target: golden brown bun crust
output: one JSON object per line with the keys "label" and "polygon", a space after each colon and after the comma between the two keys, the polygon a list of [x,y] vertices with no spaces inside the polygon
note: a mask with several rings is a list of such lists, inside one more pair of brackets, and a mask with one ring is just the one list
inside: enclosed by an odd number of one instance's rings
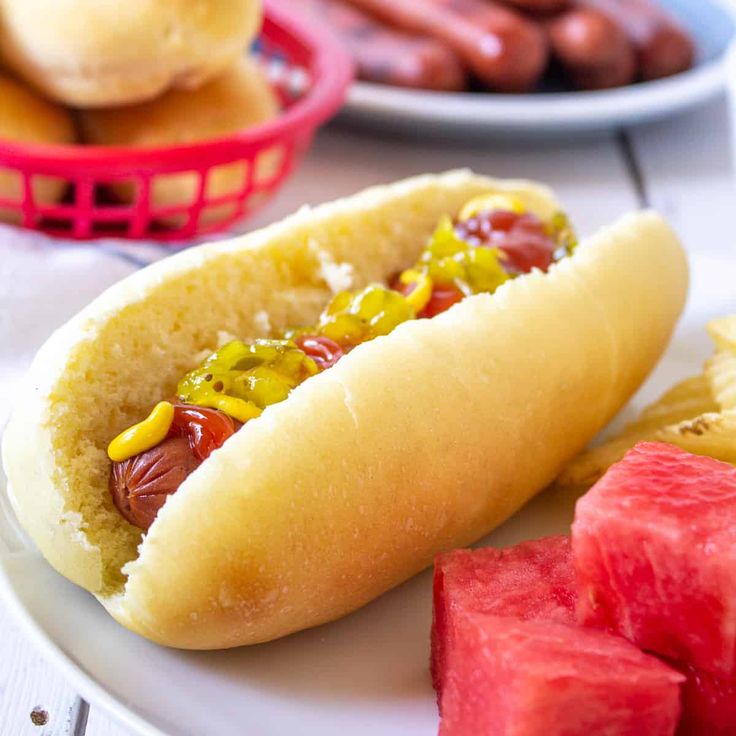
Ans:
{"label": "golden brown bun crust", "polygon": [[[192,143],[240,131],[272,119],[279,113],[279,102],[264,73],[253,60],[244,58],[236,66],[196,90],[173,90],[157,99],[136,105],[110,109],[80,111],[79,119],[83,140],[89,144],[150,147]],[[190,204],[195,198],[200,183],[191,173],[178,176],[172,175],[154,180],[151,192],[152,204],[156,208]],[[205,191],[207,198],[233,195],[242,189],[246,174],[245,165],[241,162],[220,166],[209,174]],[[221,219],[232,213],[233,205],[223,205],[203,211],[202,217],[205,224]],[[130,186],[120,185],[113,190],[123,201],[130,202],[133,193]],[[267,177],[268,154],[258,162],[257,176]]]}
{"label": "golden brown bun crust", "polygon": [[[438,551],[474,541],[505,519],[554,477],[627,400],[661,355],[684,301],[688,277],[684,256],[671,229],[655,214],[631,215],[592,239],[548,274],[533,274],[508,283],[494,295],[471,297],[435,319],[407,322],[388,336],[360,346],[329,371],[311,379],[246,426],[195,471],[160,513],[136,555],[127,548],[126,587],[108,571],[120,560],[111,556],[112,543],[122,546],[122,521],[106,504],[104,443],[169,390],[196,349],[214,342],[217,328],[245,335],[257,334],[260,310],[266,309],[274,327],[312,320],[330,294],[318,263],[352,263],[355,285],[386,277],[412,262],[442,212],[456,213],[465,200],[480,192],[502,188],[518,192],[537,213],[547,217],[557,206],[547,190],[523,182],[500,182],[462,172],[405,181],[298,214],[270,228],[226,244],[195,249],[137,274],[112,289],[53,337],[34,362],[29,385],[5,437],[3,453],[19,517],[56,569],[94,591],[119,622],[159,643],[188,648],[215,648],[265,641],[346,614],[424,568]],[[111,380],[126,387],[126,404],[121,403]],[[92,377],[82,392],[76,386],[81,375]]]}
{"label": "golden brown bun crust", "polygon": [[[46,100],[21,83],[0,73],[0,140],[45,144],[72,144],[75,140],[75,132],[72,117],[67,111]],[[35,178],[32,185],[36,203],[51,204],[57,202],[64,192],[65,184],[60,180]],[[23,183],[19,174],[3,171],[0,175],[0,197],[18,202],[22,199]],[[0,208],[0,219],[17,223],[19,218],[16,213]]]}
{"label": "golden brown bun crust", "polygon": [[250,0],[131,0],[125,2],[100,2],[96,0],[0,0],[0,52],[8,65],[50,97],[71,106],[92,107],[130,104],[153,98],[170,88],[194,89],[235,63],[259,30],[261,21],[260,1]]}

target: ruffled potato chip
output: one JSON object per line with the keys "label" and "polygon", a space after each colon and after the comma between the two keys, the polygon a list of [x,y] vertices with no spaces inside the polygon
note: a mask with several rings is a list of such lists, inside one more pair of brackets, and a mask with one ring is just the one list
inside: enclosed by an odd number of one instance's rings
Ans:
{"label": "ruffled potato chip", "polygon": [[656,401],[643,410],[638,420],[630,424],[628,428],[650,429],[680,422],[705,413],[718,411],[719,406],[714,398],[711,386],[703,375],[688,378],[681,381],[667,391]]}
{"label": "ruffled potato chip", "polygon": [[713,320],[706,326],[708,333],[715,343],[719,350],[728,350],[736,353],[736,315],[725,317]]}
{"label": "ruffled potato chip", "polygon": [[[687,378],[677,384],[644,410],[639,418],[625,427],[623,431],[603,444],[585,451],[571,462],[563,471],[555,484],[560,486],[588,487],[603,475],[610,465],[620,460],[629,449],[640,441],[656,441],[671,442],[687,449],[677,438],[690,442],[690,433],[686,428],[687,423],[694,423],[703,417],[718,416],[719,406],[714,398],[708,381],[704,375]],[[736,425],[733,440],[735,458],[736,454]],[[714,423],[709,418],[708,426]],[[710,454],[705,451],[697,454]],[[689,443],[699,445],[703,443]]]}
{"label": "ruffled potato chip", "polygon": [[584,451],[565,468],[556,482],[557,486],[582,488],[589,487],[614,463],[621,459],[628,449],[640,441],[658,441],[671,443],[695,454],[710,456],[736,465],[736,315],[711,320],[706,329],[716,345],[716,351],[706,363],[703,375],[685,379],[668,391],[657,401],[645,409],[636,421],[626,426],[623,431],[600,446]]}
{"label": "ruffled potato chip", "polygon": [[706,455],[722,461],[736,465],[736,410],[727,410],[719,413],[708,413],[673,426],[666,427],[657,432],[656,440],[673,444],[689,452],[699,455]]}
{"label": "ruffled potato chip", "polygon": [[736,353],[726,349],[720,349],[706,362],[705,375],[711,391],[716,401],[722,410],[736,409]]}

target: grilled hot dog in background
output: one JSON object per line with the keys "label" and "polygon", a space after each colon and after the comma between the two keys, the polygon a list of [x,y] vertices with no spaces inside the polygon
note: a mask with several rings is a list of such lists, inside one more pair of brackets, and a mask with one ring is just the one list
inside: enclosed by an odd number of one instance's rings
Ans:
{"label": "grilled hot dog in background", "polygon": [[338,0],[291,0],[295,8],[306,10],[331,28],[351,52],[360,78],[368,81],[402,87],[448,91],[459,91],[467,87],[467,75],[461,62],[450,46],[431,36],[406,33],[382,24],[363,12]]}
{"label": "grilled hot dog in background", "polygon": [[409,3],[399,3],[394,0],[349,0],[350,4],[374,15],[385,23],[412,33],[427,34],[448,44],[482,83],[495,90],[506,92],[523,92],[531,90],[537,83],[547,63],[548,53],[546,40],[540,25],[509,7],[491,0],[413,0]]}
{"label": "grilled hot dog in background", "polygon": [[594,8],[580,7],[564,12],[546,24],[552,52],[574,85],[582,89],[601,89],[625,85],[634,81],[637,69],[635,48],[624,30],[608,15]]}
{"label": "grilled hot dog in background", "polygon": [[605,13],[615,20],[625,30],[637,49],[639,72],[642,79],[649,80],[668,76],[687,70],[694,61],[695,51],[692,39],[677,21],[662,7],[652,0],[574,0],[577,6],[594,8]]}
{"label": "grilled hot dog in background", "polygon": [[553,13],[565,9],[569,4],[569,0],[505,0],[506,4],[517,8],[520,10],[537,13]]}
{"label": "grilled hot dog in background", "polygon": [[413,0],[409,2],[391,0],[293,0],[295,9],[318,14],[320,21],[331,25],[353,55],[361,80],[397,86],[442,91],[458,91],[468,87],[496,92],[528,92],[559,83],[549,69],[560,69],[565,84],[575,89],[604,89],[674,75],[691,67],[696,53],[692,39],[674,17],[655,0]]}

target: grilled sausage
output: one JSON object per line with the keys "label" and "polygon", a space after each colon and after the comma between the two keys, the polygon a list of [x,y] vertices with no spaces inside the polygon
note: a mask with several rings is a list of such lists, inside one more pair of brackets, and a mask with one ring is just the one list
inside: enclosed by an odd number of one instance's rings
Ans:
{"label": "grilled sausage", "polygon": [[547,63],[548,54],[546,38],[539,24],[515,11],[491,0],[412,0],[406,3],[393,0],[348,0],[350,4],[374,15],[390,25],[411,33],[427,34],[450,46],[482,83],[494,90],[506,92],[527,92],[536,85]]}
{"label": "grilled sausage", "polygon": [[432,37],[407,33],[389,28],[357,9],[346,5],[340,0],[292,0],[296,9],[303,9],[315,15],[335,33],[351,54],[356,65],[359,78],[366,81],[403,87],[427,89],[439,91],[459,91],[467,87],[467,76],[458,57],[448,45]]}
{"label": "grilled sausage", "polygon": [[695,55],[694,41],[673,16],[653,0],[574,0],[579,7],[593,8],[607,14],[624,28],[635,47],[637,52],[640,75],[645,81],[668,76],[684,71],[692,66]]}
{"label": "grilled sausage", "polygon": [[569,0],[503,0],[506,4],[514,6],[521,10],[538,14],[551,14],[563,10],[569,6]]}
{"label": "grilled sausage", "polygon": [[174,493],[188,476],[200,463],[193,452],[187,439],[183,437],[171,437],[152,449],[122,462],[113,464],[109,482],[109,487],[114,504],[123,516],[133,525],[146,529],[150,526],[169,495]]}
{"label": "grilled sausage", "polygon": [[601,89],[624,85],[634,81],[636,74],[636,52],[624,30],[609,16],[593,8],[578,8],[566,12],[549,22],[547,26],[552,53],[559,62],[575,86],[584,89]]}

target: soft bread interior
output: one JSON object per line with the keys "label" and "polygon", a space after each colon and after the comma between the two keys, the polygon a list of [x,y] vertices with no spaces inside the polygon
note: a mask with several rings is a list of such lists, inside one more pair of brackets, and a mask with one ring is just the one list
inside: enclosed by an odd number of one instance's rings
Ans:
{"label": "soft bread interior", "polygon": [[461,171],[435,176],[423,176],[375,189],[310,210],[305,209],[269,228],[227,242],[191,249],[143,270],[110,289],[51,337],[35,359],[24,393],[4,439],[3,458],[12,484],[14,505],[21,520],[51,563],[63,574],[98,595],[109,596],[122,589],[125,578],[121,568],[136,556],[142,533],[127,523],[113,507],[107,487],[109,467],[105,446],[120,430],[143,417],[155,402],[172,394],[181,375],[194,366],[199,352],[215,348],[222,331],[245,338],[263,336],[281,327],[312,323],[335,291],[385,280],[413,262],[442,214],[454,215],[469,198],[490,190],[512,191],[541,217],[549,217],[558,206],[548,189],[523,181],[498,181]]}

